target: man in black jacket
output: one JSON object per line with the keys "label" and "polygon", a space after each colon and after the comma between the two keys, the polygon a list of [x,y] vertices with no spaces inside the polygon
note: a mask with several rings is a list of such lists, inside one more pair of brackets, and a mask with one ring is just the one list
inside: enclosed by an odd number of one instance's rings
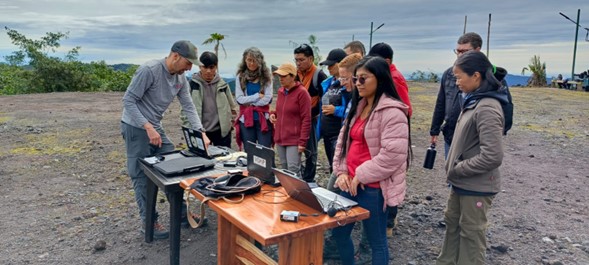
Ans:
{"label": "man in black jacket", "polygon": [[[456,84],[456,79],[452,71],[452,66],[443,73],[434,111],[430,130],[431,140],[431,144],[436,144],[438,137],[441,131],[444,135],[445,151],[445,157],[447,156],[452,140],[457,121],[460,114],[464,95],[458,88]],[[459,57],[466,52],[473,50],[480,51],[482,46],[482,38],[476,33],[470,32],[464,34],[458,39],[456,48],[453,52]],[[497,67],[494,73],[496,78],[504,85],[500,93],[506,93],[509,101],[503,108],[505,119],[504,135],[511,128],[512,122],[513,106],[507,84],[504,78],[507,73],[503,68]]]}

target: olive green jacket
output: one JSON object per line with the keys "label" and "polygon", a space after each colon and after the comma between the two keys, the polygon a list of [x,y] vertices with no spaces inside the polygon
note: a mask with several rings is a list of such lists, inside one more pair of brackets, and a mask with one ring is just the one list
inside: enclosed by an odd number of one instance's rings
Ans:
{"label": "olive green jacket", "polygon": [[491,98],[482,98],[464,109],[459,117],[451,146],[447,158],[446,165],[447,181],[454,186],[465,190],[479,192],[492,193],[496,193],[500,192],[500,183],[501,177],[499,169],[503,159],[503,146],[502,139],[503,135],[504,119],[501,104],[498,100]]}
{"label": "olive green jacket", "polygon": [[[231,131],[233,127],[233,113],[235,113],[237,109],[237,105],[229,86],[222,78],[216,77],[220,80],[216,84],[216,103],[218,111],[221,133],[223,137],[227,136]],[[201,88],[205,87],[204,81],[195,73],[190,81],[189,81],[192,100],[197,110],[197,112],[201,120],[203,120],[202,111],[202,105],[203,91]],[[181,118],[184,126],[188,125],[186,117],[182,113]]]}

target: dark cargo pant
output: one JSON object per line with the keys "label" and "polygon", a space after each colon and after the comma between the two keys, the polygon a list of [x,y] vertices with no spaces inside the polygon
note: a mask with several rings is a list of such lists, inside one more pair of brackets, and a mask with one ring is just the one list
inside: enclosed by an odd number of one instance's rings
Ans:
{"label": "dark cargo pant", "polygon": [[121,123],[121,133],[125,142],[127,161],[127,170],[132,182],[135,194],[135,198],[139,209],[140,216],[142,221],[145,222],[146,206],[146,195],[147,177],[141,168],[140,163],[138,159],[163,153],[173,151],[174,149],[174,145],[164,133],[163,129],[156,129],[160,135],[162,140],[162,144],[161,148],[150,144],[148,135],[144,129],[135,127],[122,122]]}

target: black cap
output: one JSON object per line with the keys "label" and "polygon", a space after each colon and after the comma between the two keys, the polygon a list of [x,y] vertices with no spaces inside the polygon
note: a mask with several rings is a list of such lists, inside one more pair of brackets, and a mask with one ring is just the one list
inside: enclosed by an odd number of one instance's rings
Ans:
{"label": "black cap", "polygon": [[189,61],[193,64],[196,65],[200,65],[200,62],[198,60],[197,50],[196,46],[189,41],[185,40],[181,40],[174,43],[171,49],[172,52],[175,52]]}
{"label": "black cap", "polygon": [[214,53],[207,51],[205,52],[204,52],[200,55],[199,60],[202,64],[202,66],[206,67],[215,66],[218,64],[218,58]]}
{"label": "black cap", "polygon": [[393,50],[390,45],[382,42],[378,43],[371,47],[370,52],[369,50],[368,56],[378,56],[384,59],[391,59],[392,61],[393,54]]}
{"label": "black cap", "polygon": [[330,66],[336,63],[338,63],[343,59],[346,57],[346,52],[342,49],[338,48],[330,51],[325,61],[321,62],[320,65],[325,65]]}

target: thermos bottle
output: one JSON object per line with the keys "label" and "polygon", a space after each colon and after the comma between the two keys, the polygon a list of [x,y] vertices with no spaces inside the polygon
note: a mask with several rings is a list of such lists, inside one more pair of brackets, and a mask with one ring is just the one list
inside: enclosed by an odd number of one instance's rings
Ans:
{"label": "thermos bottle", "polygon": [[435,144],[431,144],[431,146],[427,149],[425,158],[424,162],[423,167],[429,169],[433,169],[434,164],[436,155],[437,152],[435,148]]}

